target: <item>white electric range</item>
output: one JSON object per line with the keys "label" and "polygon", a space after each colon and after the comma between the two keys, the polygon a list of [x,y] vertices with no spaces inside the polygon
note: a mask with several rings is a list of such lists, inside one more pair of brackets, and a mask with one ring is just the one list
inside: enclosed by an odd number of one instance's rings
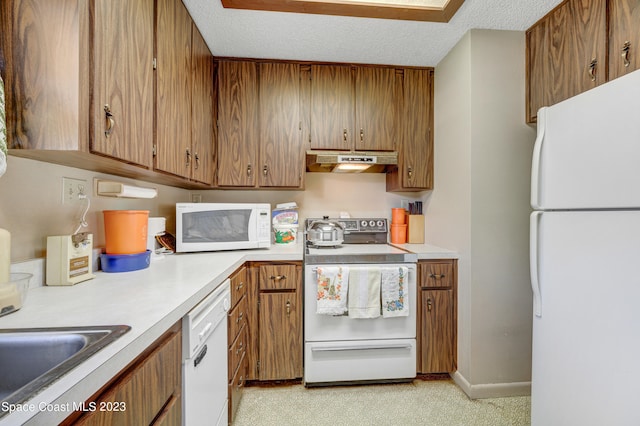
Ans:
{"label": "white electric range", "polygon": [[[416,377],[416,276],[417,255],[387,244],[388,222],[383,218],[366,218],[344,219],[331,219],[340,222],[345,229],[343,244],[335,247],[315,247],[307,245],[304,256],[305,277],[304,282],[304,337],[305,343],[304,382],[306,386],[371,382],[409,381]],[[344,281],[347,285],[354,276],[395,273],[400,275],[400,291],[404,316],[384,317],[384,300],[381,301],[380,316],[362,318],[349,315],[349,310],[342,314],[327,314],[320,304],[326,301],[325,278],[331,271],[350,274]],[[374,292],[380,292],[375,282],[368,282],[375,287]],[[307,227],[314,219],[307,219]]]}

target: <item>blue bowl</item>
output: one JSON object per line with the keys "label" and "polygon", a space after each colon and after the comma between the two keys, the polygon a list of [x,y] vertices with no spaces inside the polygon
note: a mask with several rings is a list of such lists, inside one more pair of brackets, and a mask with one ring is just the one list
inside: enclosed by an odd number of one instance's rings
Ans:
{"label": "blue bowl", "polygon": [[100,254],[101,268],[104,272],[126,272],[144,269],[149,267],[150,262],[151,250],[146,250],[148,251],[134,254]]}

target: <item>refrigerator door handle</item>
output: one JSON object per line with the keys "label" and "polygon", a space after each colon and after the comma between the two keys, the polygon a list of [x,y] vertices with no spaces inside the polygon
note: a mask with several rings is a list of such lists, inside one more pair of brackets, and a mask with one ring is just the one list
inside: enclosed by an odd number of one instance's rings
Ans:
{"label": "refrigerator door handle", "polygon": [[542,316],[541,311],[541,299],[539,277],[538,272],[538,247],[539,223],[543,212],[539,211],[533,211],[530,217],[530,271],[531,285],[533,293],[533,308],[535,316],[540,317]]}
{"label": "refrigerator door handle", "polygon": [[533,209],[540,209],[540,187],[539,185],[542,148],[545,132],[546,114],[547,108],[543,107],[538,111],[537,120],[537,134],[533,150],[531,184],[531,205]]}

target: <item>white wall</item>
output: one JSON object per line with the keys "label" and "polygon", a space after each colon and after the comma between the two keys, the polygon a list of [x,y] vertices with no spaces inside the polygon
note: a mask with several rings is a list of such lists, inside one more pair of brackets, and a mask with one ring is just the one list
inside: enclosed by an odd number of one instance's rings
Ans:
{"label": "white wall", "polygon": [[525,50],[524,33],[484,30],[471,30],[435,69],[435,190],[425,196],[427,220],[427,241],[459,251],[459,336],[458,373],[454,378],[472,398],[528,393],[531,368],[531,295],[529,284],[528,253],[529,177],[531,154],[536,131],[524,123]]}
{"label": "white wall", "polygon": [[[9,155],[7,171],[0,179],[0,228],[8,229],[11,233],[11,261],[15,262],[44,257],[45,253],[47,236],[69,234],[76,230],[86,204],[62,204],[62,177],[84,179],[88,182],[91,206],[86,218],[88,223],[86,230],[94,234],[94,247],[104,247],[104,224],[101,210],[126,209],[150,210],[150,216],[164,216],[168,218],[167,228],[175,230],[175,202],[189,200],[189,191],[182,189],[112,176],[75,168],[62,166]],[[145,187],[154,187],[158,189],[158,197],[150,200],[120,199],[105,197],[95,197],[93,189],[93,181],[96,177],[134,184]]]}

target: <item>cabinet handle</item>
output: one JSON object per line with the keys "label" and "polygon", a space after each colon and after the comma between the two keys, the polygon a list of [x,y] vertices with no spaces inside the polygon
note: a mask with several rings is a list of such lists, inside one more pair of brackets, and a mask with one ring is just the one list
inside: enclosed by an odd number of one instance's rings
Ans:
{"label": "cabinet handle", "polygon": [[200,158],[198,154],[199,153],[195,153],[195,157],[194,155],[195,161],[195,169],[197,170],[199,168],[199,164]]}
{"label": "cabinet handle", "polygon": [[263,175],[266,176],[267,176],[268,172],[268,166],[265,164],[263,167]]}
{"label": "cabinet handle", "polygon": [[595,81],[596,79],[596,73],[597,59],[593,58],[595,59],[592,59],[589,65],[589,71],[588,71],[591,78],[591,81]]}
{"label": "cabinet handle", "polygon": [[236,350],[236,355],[240,354],[242,352],[243,348],[243,342],[239,342],[239,346]]}
{"label": "cabinet handle", "polygon": [[362,127],[360,130],[360,140],[362,144],[364,141],[364,130]]}
{"label": "cabinet handle", "polygon": [[281,275],[275,276],[272,275],[270,278],[271,280],[278,281],[286,279],[286,277],[285,275]]}
{"label": "cabinet handle", "polygon": [[427,300],[427,308],[428,312],[431,312],[432,310],[432,300],[433,299],[429,298]]}
{"label": "cabinet handle", "polygon": [[244,282],[240,282],[236,287],[236,290],[239,290],[243,288],[244,284]]}
{"label": "cabinet handle", "polygon": [[248,177],[250,177],[252,173],[252,167],[250,163],[247,167],[247,172],[246,172]]}
{"label": "cabinet handle", "polygon": [[621,50],[622,51],[622,55],[621,55],[623,59],[625,67],[629,67],[630,63],[629,56],[631,44],[630,41],[625,41],[625,42]]}
{"label": "cabinet handle", "polygon": [[408,178],[411,179],[413,174],[413,170],[412,167],[408,167],[407,171],[408,175]]}
{"label": "cabinet handle", "polygon": [[288,301],[286,303],[286,311],[287,317],[289,317],[291,312],[291,303],[292,302]]}
{"label": "cabinet handle", "polygon": [[445,277],[445,274],[436,274],[430,273],[429,276],[430,278],[437,279],[441,279]]}
{"label": "cabinet handle", "polygon": [[347,136],[347,131],[346,127],[343,131],[343,141],[346,145],[348,137]]}
{"label": "cabinet handle", "polygon": [[240,312],[237,319],[236,320],[236,324],[238,324],[241,320],[242,322],[243,316],[243,312]]}
{"label": "cabinet handle", "polygon": [[191,153],[189,148],[186,148],[186,153],[185,151],[186,157],[186,166],[189,167],[191,163]]}
{"label": "cabinet handle", "polygon": [[104,133],[107,138],[111,135],[114,125],[115,127],[115,122],[113,118],[113,114],[111,113],[110,106],[109,104],[105,104],[103,110],[104,108],[106,123],[106,128]]}

